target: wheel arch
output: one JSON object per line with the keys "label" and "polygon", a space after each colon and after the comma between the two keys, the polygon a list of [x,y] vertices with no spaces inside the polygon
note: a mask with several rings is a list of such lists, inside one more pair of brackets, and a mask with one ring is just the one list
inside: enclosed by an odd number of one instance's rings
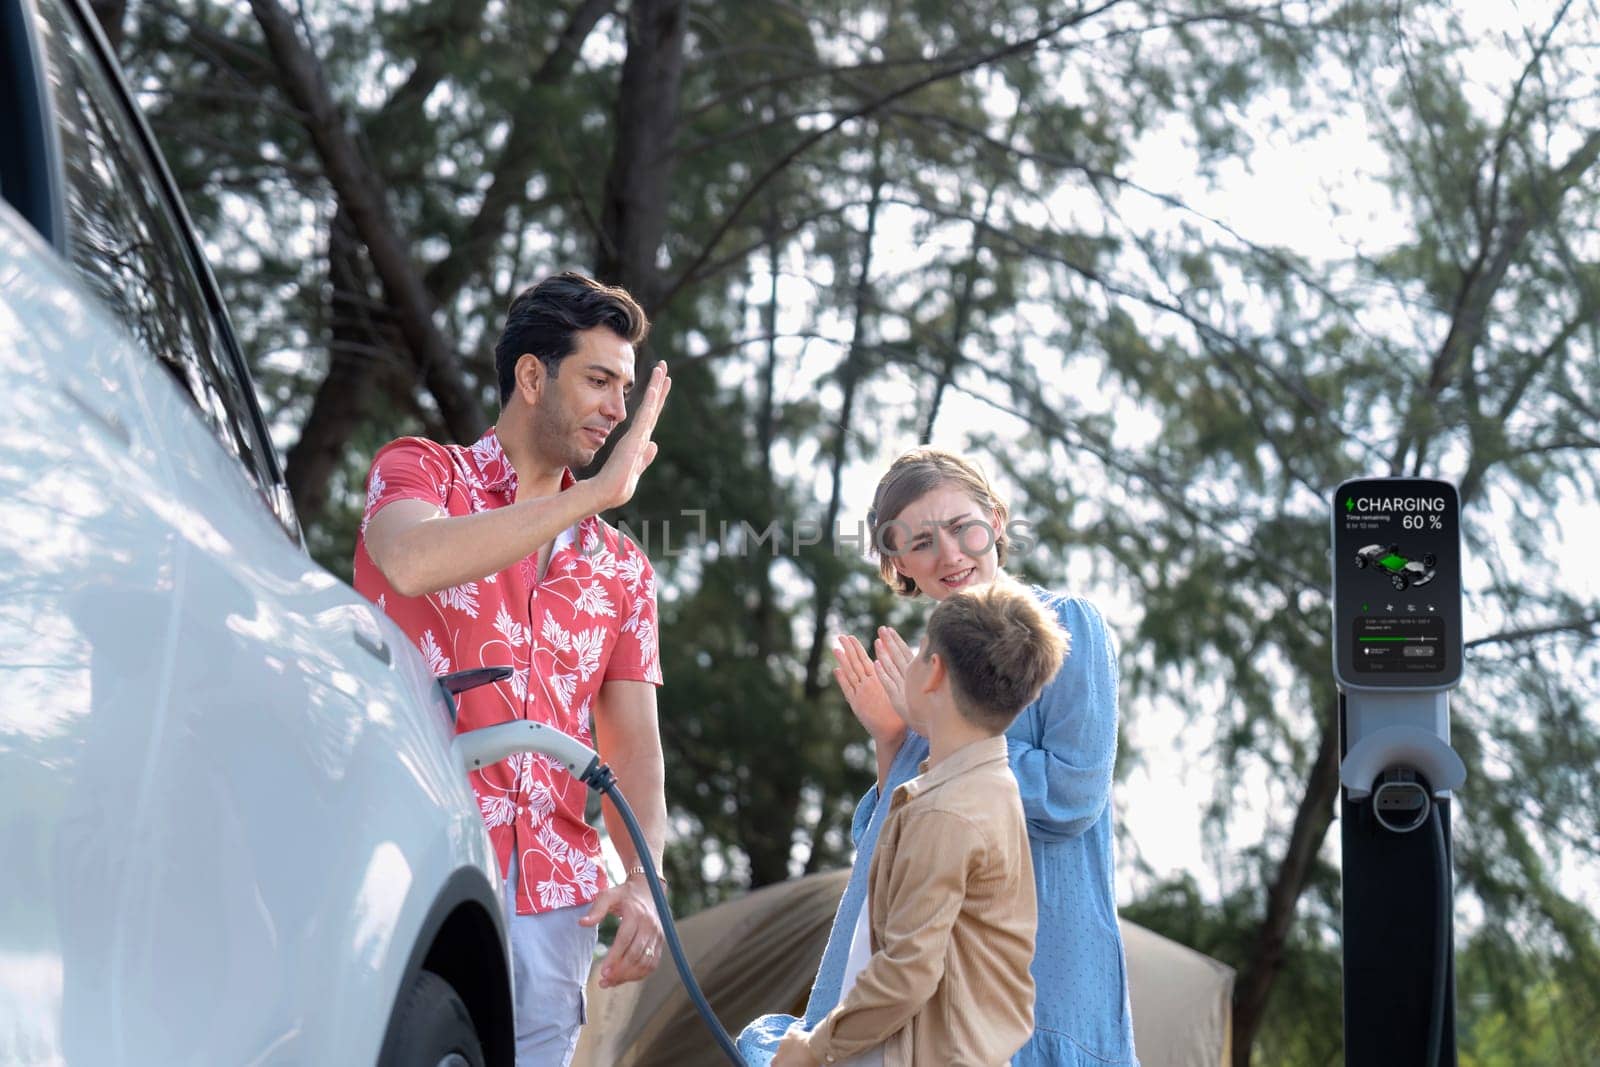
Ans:
{"label": "wheel arch", "polygon": [[[399,1001],[419,971],[426,970],[449,982],[467,1006],[482,1045],[486,1063],[493,1067],[514,1067],[514,1030],[510,975],[505,940],[497,902],[478,871],[461,868],[446,883],[435,899],[414,943],[392,1005],[378,1064],[392,1063]],[[484,966],[489,959],[497,966]]]}

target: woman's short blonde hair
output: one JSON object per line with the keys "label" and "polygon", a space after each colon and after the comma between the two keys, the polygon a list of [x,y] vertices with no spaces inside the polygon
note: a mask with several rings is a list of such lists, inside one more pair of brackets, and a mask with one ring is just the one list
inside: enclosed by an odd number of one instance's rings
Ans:
{"label": "woman's short blonde hair", "polygon": [[1009,514],[1008,505],[997,495],[980,467],[958,454],[941,449],[922,447],[904,453],[893,462],[878,483],[867,519],[872,544],[879,555],[879,570],[884,580],[899,596],[914,597],[919,591],[915,583],[895,569],[893,557],[903,546],[888,544],[884,539],[895,519],[914,502],[937,488],[949,486],[965,492],[987,514],[999,515],[993,538],[999,564],[1003,565],[1007,559],[1008,539],[1006,530]]}

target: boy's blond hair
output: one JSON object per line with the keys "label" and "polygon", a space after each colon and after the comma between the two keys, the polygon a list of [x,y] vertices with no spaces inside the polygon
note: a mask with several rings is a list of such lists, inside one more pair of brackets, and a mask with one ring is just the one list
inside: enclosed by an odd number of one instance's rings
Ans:
{"label": "boy's blond hair", "polygon": [[1018,583],[1004,576],[991,583],[952,594],[935,607],[927,622],[928,650],[941,656],[949,672],[959,711],[967,721],[997,734],[1004,731],[1059,670],[1069,646],[1069,637],[1031,594]]}

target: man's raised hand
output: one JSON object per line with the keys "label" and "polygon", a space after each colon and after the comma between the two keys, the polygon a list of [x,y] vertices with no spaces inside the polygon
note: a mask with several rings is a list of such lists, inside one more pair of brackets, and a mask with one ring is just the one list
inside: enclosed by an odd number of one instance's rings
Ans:
{"label": "man's raised hand", "polygon": [[599,494],[601,510],[619,507],[628,502],[636,490],[640,476],[657,454],[659,448],[651,438],[671,384],[665,362],[659,362],[653,369],[644,397],[627,432],[620,438],[601,470],[590,480]]}

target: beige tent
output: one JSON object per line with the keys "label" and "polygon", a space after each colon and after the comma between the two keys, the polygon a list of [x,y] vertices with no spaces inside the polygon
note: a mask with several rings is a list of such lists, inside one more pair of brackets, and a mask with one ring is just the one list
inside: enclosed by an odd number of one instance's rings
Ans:
{"label": "beige tent", "polygon": [[[701,912],[681,922],[677,928],[696,975],[714,1010],[735,1035],[746,1022],[766,1012],[801,1014],[848,871],[834,871],[774,885]],[[1232,968],[1125,920],[1120,924],[1127,954],[1136,1046],[1144,1067],[1217,1067],[1229,1061]],[[669,957],[647,981],[607,990],[599,989],[597,963],[588,985],[589,1013],[572,1067],[709,1067],[725,1063],[688,998]]]}

